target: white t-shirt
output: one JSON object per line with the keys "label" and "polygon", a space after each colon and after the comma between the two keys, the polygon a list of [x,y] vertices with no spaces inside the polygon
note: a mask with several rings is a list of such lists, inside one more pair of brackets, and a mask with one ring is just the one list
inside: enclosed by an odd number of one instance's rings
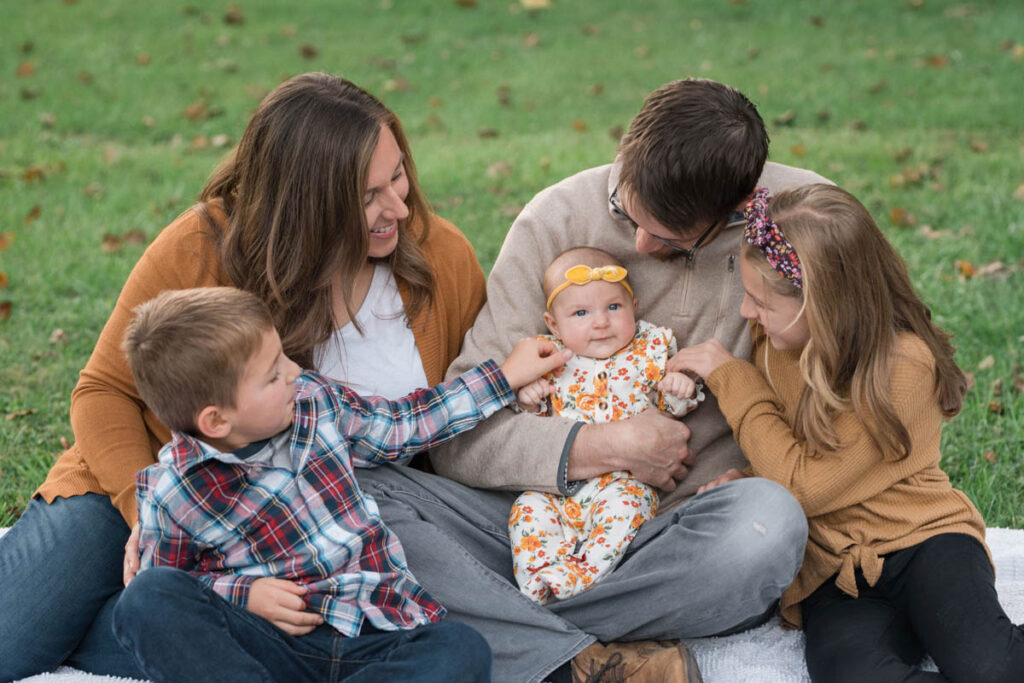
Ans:
{"label": "white t-shirt", "polygon": [[336,330],[331,339],[317,348],[314,355],[315,366],[320,373],[345,384],[358,394],[366,396],[376,395],[392,399],[404,397],[416,389],[428,387],[427,379],[413,333],[408,324],[403,303],[390,267],[378,263],[375,267],[369,290],[355,318],[363,331],[362,335],[351,322]]}

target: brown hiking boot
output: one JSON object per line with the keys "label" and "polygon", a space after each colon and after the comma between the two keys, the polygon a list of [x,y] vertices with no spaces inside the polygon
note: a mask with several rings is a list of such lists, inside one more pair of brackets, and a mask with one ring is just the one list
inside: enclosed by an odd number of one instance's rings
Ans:
{"label": "brown hiking boot", "polygon": [[696,661],[687,647],[679,641],[649,641],[611,643],[606,645],[594,643],[575,656],[572,662],[573,683],[703,683]]}

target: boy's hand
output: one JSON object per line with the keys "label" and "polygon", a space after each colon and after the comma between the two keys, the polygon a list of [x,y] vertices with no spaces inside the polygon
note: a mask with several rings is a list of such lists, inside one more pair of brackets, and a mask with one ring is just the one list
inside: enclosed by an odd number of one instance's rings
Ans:
{"label": "boy's hand", "polygon": [[736,359],[717,339],[711,339],[700,344],[679,350],[667,363],[667,371],[672,372],[680,372],[691,371],[705,379],[719,366]]}
{"label": "boy's hand", "polygon": [[309,633],[325,621],[320,614],[308,611],[303,596],[307,591],[305,587],[288,580],[265,577],[256,580],[251,584],[247,610],[267,620],[290,635],[301,636]]}
{"label": "boy's hand", "polygon": [[693,398],[696,392],[696,383],[692,378],[685,374],[680,372],[667,372],[664,377],[658,385],[658,390],[663,394],[672,396],[682,399],[686,399]]}
{"label": "boy's hand", "polygon": [[543,377],[520,388],[516,395],[517,402],[520,408],[526,412],[537,414],[542,411],[545,398],[551,394],[552,389],[550,383]]}
{"label": "boy's hand", "polygon": [[550,372],[564,365],[566,361],[572,357],[572,352],[567,349],[561,352],[553,342],[534,338],[524,338],[517,343],[501,367],[506,379],[513,390],[517,390],[522,387]]}

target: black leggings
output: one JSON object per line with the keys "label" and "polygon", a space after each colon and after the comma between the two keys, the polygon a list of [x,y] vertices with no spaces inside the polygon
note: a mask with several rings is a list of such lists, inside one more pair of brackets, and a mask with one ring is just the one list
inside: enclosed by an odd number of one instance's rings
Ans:
{"label": "black leggings", "polygon": [[[943,681],[979,683],[1024,682],[1024,630],[1012,624],[997,600],[993,571],[983,547],[974,538],[961,534],[943,534],[886,556],[878,585],[869,588],[859,570],[856,575],[859,597],[854,599],[838,589],[831,578],[802,603],[808,671],[814,683],[871,682],[937,683]],[[924,655],[931,655],[941,673],[922,671],[919,666]]]}

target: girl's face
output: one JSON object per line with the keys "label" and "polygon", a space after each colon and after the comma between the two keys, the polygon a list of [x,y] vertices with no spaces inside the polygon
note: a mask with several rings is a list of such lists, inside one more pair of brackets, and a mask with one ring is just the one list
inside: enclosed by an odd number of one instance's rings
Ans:
{"label": "girl's face", "polygon": [[763,275],[746,258],[740,257],[740,271],[745,293],[739,312],[744,318],[756,321],[762,325],[771,343],[777,350],[784,351],[802,350],[810,339],[810,334],[806,316],[801,310],[802,298],[783,296],[766,289]]}
{"label": "girl's face", "polygon": [[385,258],[393,252],[397,245],[400,222],[409,216],[409,210],[405,202],[409,189],[409,181],[404,166],[404,156],[389,126],[382,125],[377,145],[370,162],[367,179],[367,187],[363,196],[363,203],[370,240],[368,255],[373,258]]}
{"label": "girl's face", "polygon": [[571,285],[558,294],[552,303],[551,310],[544,313],[544,320],[552,334],[559,338],[566,347],[578,355],[596,359],[608,358],[631,342],[636,332],[636,324],[634,314],[636,302],[621,284],[602,281],[596,281],[581,285]]}

